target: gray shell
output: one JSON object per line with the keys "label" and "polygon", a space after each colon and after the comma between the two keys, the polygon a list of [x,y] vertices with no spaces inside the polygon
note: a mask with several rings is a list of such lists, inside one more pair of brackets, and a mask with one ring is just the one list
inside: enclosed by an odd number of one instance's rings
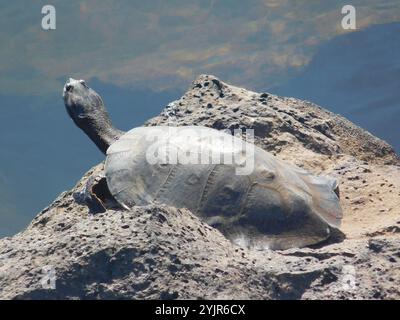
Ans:
{"label": "gray shell", "polygon": [[[330,227],[338,228],[343,214],[335,190],[337,182],[331,178],[312,175],[304,170],[280,160],[262,149],[244,142],[240,139],[213,129],[202,127],[138,127],[126,133],[108,149],[105,170],[108,186],[112,194],[122,206],[146,205],[155,202],[181,208],[185,207],[211,225],[217,228],[231,240],[241,245],[262,248],[283,249],[308,245],[322,241],[329,237]],[[193,155],[194,150],[201,150],[195,156],[200,156],[208,151],[218,149],[227,154],[234,154],[242,163],[224,164],[171,164],[165,163],[149,164],[148,155],[156,155],[151,148],[158,147],[166,147],[172,145],[188,155]],[[243,167],[243,145],[254,148],[254,170],[248,175],[237,175],[237,169]],[[224,138],[233,139],[234,143],[228,146],[214,142]],[[193,137],[187,134],[188,130],[194,133]]]}

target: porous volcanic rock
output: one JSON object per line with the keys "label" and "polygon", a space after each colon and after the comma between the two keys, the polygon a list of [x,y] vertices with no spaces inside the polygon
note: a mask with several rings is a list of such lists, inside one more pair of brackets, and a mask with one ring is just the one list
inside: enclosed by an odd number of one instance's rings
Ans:
{"label": "porous volcanic rock", "polygon": [[182,98],[169,104],[160,115],[148,121],[145,125],[202,125],[220,129],[255,129],[255,144],[281,158],[313,172],[337,177],[340,183],[341,204],[344,210],[342,233],[330,241],[310,248],[292,249],[284,251],[253,251],[233,245],[217,230],[205,224],[188,210],[156,205],[135,207],[131,210],[109,210],[99,215],[90,215],[86,206],[77,201],[90,174],[102,170],[102,163],[90,170],[73,189],[60,195],[51,205],[40,213],[25,230],[14,236],[0,240],[0,299],[269,299],[400,299],[400,162],[391,146],[345,119],[309,102],[276,96],[268,93],[257,93],[229,85],[211,75],[201,75]]}

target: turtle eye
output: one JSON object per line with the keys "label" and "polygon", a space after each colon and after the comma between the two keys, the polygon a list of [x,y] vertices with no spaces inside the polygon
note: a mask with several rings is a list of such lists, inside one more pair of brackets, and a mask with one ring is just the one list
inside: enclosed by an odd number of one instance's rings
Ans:
{"label": "turtle eye", "polygon": [[79,81],[84,87],[88,88],[88,86],[87,86],[85,81],[83,80],[79,80]]}

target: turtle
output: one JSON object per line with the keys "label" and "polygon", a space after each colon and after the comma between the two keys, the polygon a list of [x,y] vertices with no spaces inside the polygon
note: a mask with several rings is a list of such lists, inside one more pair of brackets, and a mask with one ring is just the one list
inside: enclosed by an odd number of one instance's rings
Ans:
{"label": "turtle", "polygon": [[[343,215],[340,203],[337,179],[326,176],[317,176],[299,167],[281,160],[252,143],[226,132],[202,126],[143,126],[124,132],[113,126],[102,99],[99,94],[87,85],[85,81],[70,78],[63,88],[63,98],[67,112],[77,126],[84,131],[106,157],[103,174],[88,179],[84,198],[92,213],[103,212],[113,205],[128,211],[135,206],[158,204],[188,209],[206,223],[222,232],[224,236],[237,245],[264,250],[268,249],[279,250],[314,245],[328,239],[340,226]],[[213,156],[220,150],[219,160]]]}

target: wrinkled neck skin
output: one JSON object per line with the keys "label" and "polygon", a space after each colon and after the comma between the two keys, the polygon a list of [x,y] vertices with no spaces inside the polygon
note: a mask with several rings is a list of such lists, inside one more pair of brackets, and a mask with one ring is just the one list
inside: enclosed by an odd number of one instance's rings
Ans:
{"label": "wrinkled neck skin", "polygon": [[89,115],[80,116],[77,118],[73,118],[73,120],[77,126],[85,132],[89,138],[93,141],[103,154],[106,154],[107,150],[111,144],[118,140],[122,136],[124,132],[115,128],[111,123],[110,119],[107,112],[103,106],[95,110]]}

